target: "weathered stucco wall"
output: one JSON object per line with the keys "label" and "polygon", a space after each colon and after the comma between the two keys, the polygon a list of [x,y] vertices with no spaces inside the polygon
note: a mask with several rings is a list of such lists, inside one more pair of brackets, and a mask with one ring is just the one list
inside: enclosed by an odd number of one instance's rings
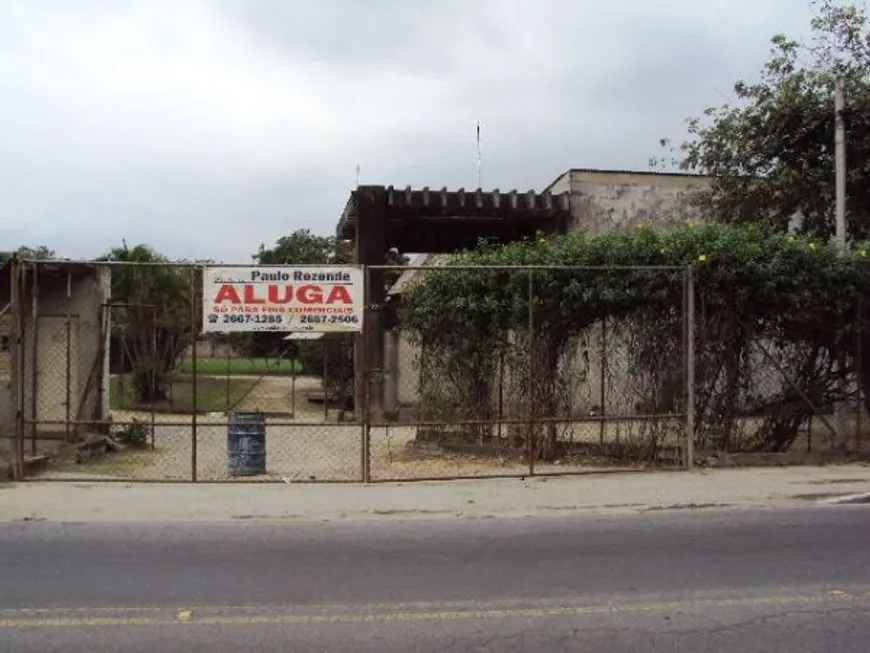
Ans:
{"label": "weathered stucco wall", "polygon": [[[704,188],[709,184],[709,178],[691,175],[620,171],[602,171],[574,169],[562,174],[546,188],[552,193],[571,192],[572,228],[585,228],[597,233],[631,227],[637,223],[652,222],[663,225],[687,219],[693,215],[689,203],[692,193]],[[571,405],[578,414],[587,414],[592,407],[601,404],[601,363],[598,357],[599,345],[591,342],[584,359],[572,366],[578,379]],[[614,358],[621,351],[614,343],[610,343],[611,353],[606,374],[605,403],[610,405],[608,411],[633,412],[636,399],[634,394],[628,392],[628,371],[614,366]],[[419,401],[419,368],[417,364],[418,351],[402,338],[398,360],[398,398],[402,405],[413,405]]]}
{"label": "weathered stucco wall", "polygon": [[[82,274],[81,268],[71,275],[68,298],[66,272],[53,272],[38,275],[37,316],[34,322],[32,282],[28,281],[22,302],[24,317],[24,415],[27,420],[52,421],[76,420],[80,410],[82,420],[107,419],[109,414],[109,358],[106,353],[108,332],[102,325],[103,304],[108,301],[111,289],[110,269],[106,268],[89,268]],[[0,431],[14,432],[13,377],[9,369],[13,352],[5,351],[0,354]],[[45,424],[36,430],[40,432],[64,432],[64,424]],[[13,334],[11,319],[0,324],[0,336]]]}
{"label": "weathered stucco wall", "polygon": [[638,223],[653,222],[663,225],[692,217],[693,211],[690,202],[692,194],[709,186],[710,178],[694,175],[635,172],[572,170],[558,177],[550,187],[551,192],[571,191],[572,228],[585,228],[596,233],[630,227]]}
{"label": "weathered stucco wall", "polygon": [[[572,228],[585,228],[596,234],[630,227],[640,223],[652,223],[662,227],[697,217],[691,206],[692,195],[708,187],[711,181],[708,177],[680,174],[582,170],[570,170],[559,176],[548,188],[552,193],[571,192]],[[617,332],[608,333],[604,349],[600,324],[583,334],[575,359],[565,359],[561,373],[569,387],[566,398],[569,414],[575,418],[594,413],[622,416],[658,412],[658,407],[646,405],[654,388],[632,368],[626,336]],[[419,403],[419,379],[418,352],[402,337],[398,362],[399,402],[406,406]],[[756,394],[775,395],[785,388],[784,376],[761,357],[752,361],[751,386]],[[523,398],[515,393],[511,379],[505,378],[505,417],[523,417]],[[683,379],[675,368],[670,391],[681,399]],[[424,265],[438,260],[431,256]],[[680,366],[680,360],[673,360],[676,369]]]}

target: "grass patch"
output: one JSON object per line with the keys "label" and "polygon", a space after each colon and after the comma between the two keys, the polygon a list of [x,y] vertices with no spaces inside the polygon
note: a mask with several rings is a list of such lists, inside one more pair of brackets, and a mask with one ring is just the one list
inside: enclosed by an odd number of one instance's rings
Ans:
{"label": "grass patch", "polygon": [[[234,408],[258,383],[258,378],[223,378],[198,375],[196,406],[196,413],[225,412]],[[191,376],[175,376],[168,387],[168,399],[154,404],[154,409],[159,412],[194,413],[193,380]],[[139,402],[134,392],[131,375],[116,375],[111,378],[110,387],[110,405],[113,410],[150,410],[151,404]]]}
{"label": "grass patch", "polygon": [[[250,375],[255,376],[300,374],[302,370],[301,362],[297,360],[278,358],[197,357],[197,375],[223,376],[230,375],[239,376]],[[193,368],[193,359],[188,357],[183,360],[179,371],[184,374],[192,374]]]}

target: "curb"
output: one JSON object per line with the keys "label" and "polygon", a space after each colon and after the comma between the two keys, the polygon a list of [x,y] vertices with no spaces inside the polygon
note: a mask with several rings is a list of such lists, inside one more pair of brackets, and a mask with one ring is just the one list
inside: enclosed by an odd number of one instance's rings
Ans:
{"label": "curb", "polygon": [[870,492],[865,493],[852,494],[819,501],[818,503],[824,505],[845,505],[870,504]]}

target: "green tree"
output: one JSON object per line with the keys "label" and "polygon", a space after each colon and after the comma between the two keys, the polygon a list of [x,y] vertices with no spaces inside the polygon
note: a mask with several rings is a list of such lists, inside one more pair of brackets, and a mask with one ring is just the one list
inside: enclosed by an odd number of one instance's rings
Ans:
{"label": "green tree", "polygon": [[308,229],[299,229],[289,235],[278,238],[274,245],[268,248],[262,243],[258,251],[253,257],[256,263],[261,265],[274,264],[321,265],[336,263],[347,263],[351,262],[352,253],[347,246],[343,249],[339,247],[340,242],[334,236],[320,236],[313,233]]}
{"label": "green tree", "polygon": [[39,245],[34,247],[26,246],[22,246],[15,250],[10,252],[0,252],[0,264],[4,264],[14,257],[29,259],[47,260],[56,258],[55,251],[43,245]]}
{"label": "green tree", "polygon": [[111,248],[100,260],[117,263],[112,267],[112,348],[118,351],[132,371],[136,396],[141,403],[167,399],[169,378],[187,347],[194,341],[196,329],[192,317],[199,311],[196,302],[191,305],[191,288],[199,288],[199,271],[189,266],[175,264],[146,245],[141,244],[130,248],[125,243],[120,247]]}
{"label": "green tree", "polygon": [[[285,333],[255,332],[235,336],[237,344],[250,356],[256,357],[273,356],[299,360],[303,370],[306,374],[322,375],[325,366],[328,375],[324,381],[329,392],[335,397],[347,397],[347,387],[352,388],[353,367],[350,353],[352,349],[352,338],[343,335],[327,337],[324,341],[284,341]],[[353,263],[353,253],[351,245],[332,236],[321,236],[313,233],[308,229],[298,229],[289,235],[280,237],[273,246],[268,248],[261,244],[258,251],[252,258],[259,265],[330,265]]]}
{"label": "green tree", "polygon": [[771,56],[755,82],[738,81],[734,86],[734,102],[706,109],[702,117],[688,120],[689,138],[676,150],[671,161],[684,170],[712,176],[712,187],[696,197],[703,215],[730,222],[762,222],[784,230],[794,215],[803,216],[801,231],[808,235],[827,239],[834,232],[835,183],[834,164],[834,87],[837,76],[843,77],[846,93],[846,113],[848,178],[847,183],[847,231],[852,241],[870,237],[870,184],[866,183],[870,174],[870,26],[865,12],[852,4],[826,0],[813,3],[812,38],[805,43],[782,34],[773,36]]}
{"label": "green tree", "polygon": [[[684,411],[682,336],[686,269],[693,265],[696,278],[696,444],[724,449],[785,450],[791,446],[816,408],[827,408],[842,396],[832,354],[856,341],[855,316],[862,298],[870,295],[870,270],[866,242],[844,255],[833,245],[793,236],[760,225],[690,224],[665,230],[645,226],[601,234],[573,231],[565,235],[454,254],[437,273],[421,274],[404,295],[400,322],[408,340],[421,349],[426,377],[444,380],[422,396],[425,419],[458,425],[467,420],[493,421],[494,383],[500,365],[519,381],[510,398],[520,416],[551,419],[528,424],[538,457],[553,460],[562,446],[554,419],[572,412],[572,395],[563,391],[585,375],[583,350],[606,321],[610,340],[627,360],[606,373],[616,375],[623,398],[651,415]],[[650,420],[642,448],[651,456],[669,428],[666,421]],[[483,423],[470,434],[485,441],[494,435]],[[747,414],[760,416],[748,426],[738,423]],[[533,271],[514,266],[535,266]]]}
{"label": "green tree", "polygon": [[[287,236],[280,237],[273,246],[268,248],[262,243],[252,258],[257,265],[327,265],[353,262],[353,254],[349,246],[331,236],[320,236],[313,233],[308,229],[299,229]],[[318,373],[323,367],[323,349],[321,343],[307,343],[289,344],[284,339],[285,333],[261,332],[235,335],[235,344],[239,346],[249,355],[255,357],[275,356],[282,357],[296,356],[301,360],[303,368],[307,373]]]}
{"label": "green tree", "polygon": [[[835,232],[835,167],[834,156],[835,122],[834,88],[837,77],[843,80],[846,98],[844,117],[846,132],[847,187],[846,216],[847,239],[852,243],[870,238],[870,69],[870,25],[866,11],[852,3],[833,0],[813,0],[814,16],[811,22],[811,38],[804,42],[781,34],[773,37],[770,60],[762,67],[758,82],[738,81],[734,86],[734,102],[705,110],[702,117],[689,120],[689,138],[676,150],[670,162],[686,170],[711,176],[711,187],[696,197],[698,208],[704,218],[739,223],[762,223],[783,231],[795,215],[801,218],[799,231],[813,238],[828,239]],[[863,328],[860,339],[855,337],[841,347],[849,347],[853,354],[870,351],[870,329]],[[864,387],[870,387],[870,356],[863,354],[856,363]],[[866,406],[870,409],[870,393],[865,393]]]}

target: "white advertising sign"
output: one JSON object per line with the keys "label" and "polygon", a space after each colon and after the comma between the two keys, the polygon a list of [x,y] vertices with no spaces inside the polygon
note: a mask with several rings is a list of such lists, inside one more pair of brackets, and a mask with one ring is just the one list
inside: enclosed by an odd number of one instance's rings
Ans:
{"label": "white advertising sign", "polygon": [[215,333],[266,331],[284,332],[357,332],[362,330],[364,295],[362,268],[349,266],[299,267],[254,266],[250,267],[208,267],[203,270],[203,331]]}

